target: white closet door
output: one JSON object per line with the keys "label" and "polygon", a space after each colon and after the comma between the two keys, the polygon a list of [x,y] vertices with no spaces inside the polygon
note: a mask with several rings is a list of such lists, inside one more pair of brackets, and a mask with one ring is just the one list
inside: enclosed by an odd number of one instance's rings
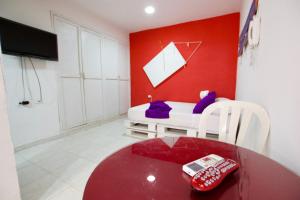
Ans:
{"label": "white closet door", "polygon": [[120,80],[119,85],[119,94],[120,94],[119,98],[120,98],[119,102],[119,106],[120,114],[124,114],[128,112],[128,109],[130,105],[130,96],[129,81],[124,81]]}
{"label": "white closet door", "polygon": [[81,89],[81,85],[80,80],[79,82],[77,78],[66,78],[62,79],[62,88],[63,100],[64,116],[64,120],[65,124],[64,128],[71,128],[82,124],[84,120],[83,110],[82,103],[83,105],[82,98]]}
{"label": "white closet door", "polygon": [[102,39],[101,48],[101,55],[103,70],[103,74],[105,78],[112,79],[117,79],[119,75],[118,64],[118,43],[115,41],[110,39],[104,38]]}
{"label": "white closet door", "polygon": [[83,93],[81,73],[80,66],[78,34],[78,27],[58,17],[54,17],[54,24],[58,39],[59,60],[57,64],[58,66],[60,82],[61,83],[60,88],[61,95],[60,96],[60,115],[62,120],[61,123],[63,129],[68,129],[85,123],[85,117],[83,103]]}
{"label": "white closet door", "polygon": [[59,69],[58,69],[61,75],[76,76],[80,75],[79,61],[79,57],[78,36],[78,29],[77,27],[62,20],[58,18],[55,18],[54,22],[55,28],[58,38],[58,45],[59,59],[58,66],[59,64]]}
{"label": "white closet door", "polygon": [[100,39],[97,35],[90,33],[86,31],[82,31],[81,33],[82,43],[82,56],[83,68],[84,76],[88,78],[90,77],[95,78],[100,78],[102,77],[101,66],[101,46]]}
{"label": "white closet door", "polygon": [[119,115],[119,81],[117,80],[105,80],[104,83],[104,107],[105,119],[110,119]]}
{"label": "white closet door", "polygon": [[119,45],[119,54],[118,52],[119,57],[118,61],[119,71],[119,75],[121,80],[128,80],[130,77],[130,62],[129,47],[124,45]]}
{"label": "white closet door", "polygon": [[96,121],[103,118],[103,107],[102,82],[101,59],[101,43],[100,38],[96,35],[92,33],[85,31],[81,31],[82,47],[82,59],[83,63],[84,83],[85,104],[86,112],[86,117],[88,122]]}
{"label": "white closet door", "polygon": [[85,91],[85,104],[87,121],[90,122],[100,120],[103,118],[103,104],[102,85],[102,81],[97,80],[93,79],[85,79],[84,85]]}

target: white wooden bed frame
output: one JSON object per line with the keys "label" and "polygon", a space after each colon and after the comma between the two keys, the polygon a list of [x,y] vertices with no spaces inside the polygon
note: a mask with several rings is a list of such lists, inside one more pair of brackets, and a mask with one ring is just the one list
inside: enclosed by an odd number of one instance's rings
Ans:
{"label": "white wooden bed frame", "polygon": [[[174,137],[175,136],[198,137],[198,125],[200,122],[200,116],[198,117],[192,114],[192,111],[195,105],[195,104],[180,102],[172,102],[168,101],[167,103],[173,108],[170,113],[170,119],[173,117],[172,121],[166,120],[168,121],[163,120],[147,118],[143,117],[145,113],[140,113],[149,107],[149,103],[134,107],[128,109],[128,118],[129,119],[125,120],[126,134],[130,136],[141,138],[150,138],[170,136]],[[212,117],[208,126],[211,129],[206,132],[213,138],[218,137],[219,125],[219,114]],[[182,117],[192,117],[187,121],[192,122],[185,126],[182,120],[184,121]],[[223,98],[218,98],[217,101],[225,101],[229,99]],[[139,115],[134,114],[135,112],[139,112]],[[176,114],[176,120],[174,119]]]}
{"label": "white wooden bed frame", "polygon": [[[175,102],[167,102],[173,109],[171,110],[170,115],[170,119],[156,119],[146,118],[144,115],[145,110],[149,107],[149,104],[145,104],[138,106],[130,108],[128,112],[128,120],[125,120],[126,134],[130,136],[141,138],[150,138],[170,136],[178,136],[197,137],[198,131],[198,125],[200,118],[200,116],[192,114],[192,111],[195,105],[191,103]],[[211,134],[217,134],[218,126],[215,127],[214,122],[212,126]]]}
{"label": "white wooden bed frame", "polygon": [[126,134],[133,137],[142,138],[153,138],[157,137],[157,123],[148,122],[136,121],[129,120],[125,120]]}
{"label": "white wooden bed frame", "polygon": [[177,126],[173,125],[166,125],[157,123],[141,121],[137,121],[125,120],[126,134],[133,137],[140,138],[152,138],[170,136],[182,136],[193,137],[197,137],[198,130],[190,128]]}

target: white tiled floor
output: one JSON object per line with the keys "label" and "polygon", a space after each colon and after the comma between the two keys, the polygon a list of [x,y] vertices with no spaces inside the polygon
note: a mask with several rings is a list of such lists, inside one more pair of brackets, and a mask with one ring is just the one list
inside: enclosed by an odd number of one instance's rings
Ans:
{"label": "white tiled floor", "polygon": [[61,139],[36,146],[16,153],[17,168],[21,190],[22,200],[81,200],[85,185],[90,175],[97,165],[106,157],[117,150],[123,147],[140,140],[126,136],[124,136],[125,130],[123,124],[123,118],[91,129],[82,131],[76,134]]}

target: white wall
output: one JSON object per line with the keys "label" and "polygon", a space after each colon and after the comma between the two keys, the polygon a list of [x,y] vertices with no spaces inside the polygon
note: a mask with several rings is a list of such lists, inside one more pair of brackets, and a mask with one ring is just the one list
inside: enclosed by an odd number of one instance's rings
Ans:
{"label": "white wall", "polygon": [[245,23],[247,19],[249,11],[251,7],[253,0],[242,0],[241,5],[240,11],[241,9],[240,16],[240,32],[242,31]]}
{"label": "white wall", "polygon": [[[300,175],[300,116],[300,94],[299,90],[300,80],[300,28],[299,24],[300,16],[300,1],[296,0],[273,0],[271,1],[260,1],[260,14],[262,18],[261,37],[261,42],[259,47],[254,51],[248,50],[245,54],[239,61],[237,81],[237,99],[242,100],[255,102],[264,106],[270,115],[271,123],[271,130],[268,145],[268,155]],[[242,28],[250,8],[252,0],[244,0],[241,12],[241,17]]]}
{"label": "white wall", "polygon": [[[43,104],[34,104],[29,107],[22,107],[17,104],[23,99],[20,58],[11,56],[4,55],[4,76],[8,98],[8,111],[12,138],[15,147],[17,147],[50,137],[55,136],[59,134],[58,96],[57,74],[57,70],[54,62],[33,59],[41,80],[44,98]],[[50,10],[86,27],[114,38],[124,45],[128,45],[129,41],[128,37],[128,33],[120,29],[93,15],[89,12],[72,4],[67,1],[55,0],[0,0],[0,16],[45,30],[53,32],[52,22],[51,24]],[[31,67],[29,63],[27,63],[29,85],[35,102],[39,96],[39,89]],[[29,96],[28,90],[26,96]]]}
{"label": "white wall", "polygon": [[110,24],[104,20],[94,15],[90,12],[82,8],[75,5],[71,2],[67,0],[4,0],[0,0],[0,16],[4,17],[29,25],[45,30],[52,32],[52,27],[50,17],[50,11],[54,11],[56,13],[66,17],[71,20],[79,24],[81,24],[98,32],[104,33],[114,38],[123,43],[128,44],[129,40],[128,32],[122,30]]}
{"label": "white wall", "polygon": [[2,78],[2,68],[3,70],[2,62],[1,49],[0,52],[0,164],[0,199],[11,200],[20,200],[20,194],[17,176],[16,167],[13,148],[12,142],[10,137],[10,133],[7,112],[6,97],[3,79]]}

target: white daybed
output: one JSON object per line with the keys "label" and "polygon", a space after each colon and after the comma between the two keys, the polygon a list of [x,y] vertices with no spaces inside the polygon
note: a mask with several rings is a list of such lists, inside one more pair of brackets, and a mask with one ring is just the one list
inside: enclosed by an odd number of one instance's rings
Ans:
{"label": "white daybed", "polygon": [[[149,107],[149,103],[133,107],[128,110],[128,120],[125,121],[126,131],[128,135],[135,136],[139,137],[145,135],[150,138],[167,136],[170,135],[183,135],[187,136],[196,137],[197,135],[198,127],[201,114],[193,114],[193,110],[196,104],[192,103],[175,102],[169,101],[165,101],[172,109],[169,114],[171,116],[167,119],[154,119],[145,117],[145,112]],[[208,132],[212,134],[218,134],[218,126],[219,120],[218,115],[211,115],[208,126]]]}

